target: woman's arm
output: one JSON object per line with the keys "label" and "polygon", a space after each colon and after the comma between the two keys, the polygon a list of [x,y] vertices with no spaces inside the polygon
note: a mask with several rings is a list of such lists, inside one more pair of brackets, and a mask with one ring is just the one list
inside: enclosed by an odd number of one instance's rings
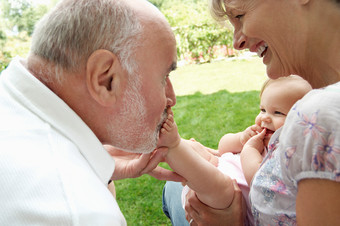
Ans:
{"label": "woman's arm", "polygon": [[333,181],[325,179],[303,179],[298,184],[298,191],[297,195],[296,204],[297,224],[300,225],[316,226],[323,225],[339,225],[340,221],[340,183]]}

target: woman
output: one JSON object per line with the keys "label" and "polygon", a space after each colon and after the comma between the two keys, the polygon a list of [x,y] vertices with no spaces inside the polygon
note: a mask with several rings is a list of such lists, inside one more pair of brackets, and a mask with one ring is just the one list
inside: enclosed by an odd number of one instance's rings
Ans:
{"label": "woman", "polygon": [[[302,225],[335,225],[340,223],[340,150],[340,17],[340,0],[210,0],[213,14],[219,20],[229,20],[234,28],[234,48],[241,50],[248,49],[263,58],[263,62],[266,66],[268,76],[273,79],[292,74],[298,74],[308,81],[315,88],[326,88],[312,91],[293,107],[287,117],[284,127],[272,137],[271,142],[273,148],[252,181],[250,195],[252,210],[257,225],[278,225],[282,224],[293,225],[297,224]],[[213,210],[199,203],[193,194],[188,201],[186,216],[188,220],[194,219],[191,225],[238,224],[240,200],[236,199],[229,209],[223,210]],[[274,146],[277,140],[281,140],[279,146]]]}

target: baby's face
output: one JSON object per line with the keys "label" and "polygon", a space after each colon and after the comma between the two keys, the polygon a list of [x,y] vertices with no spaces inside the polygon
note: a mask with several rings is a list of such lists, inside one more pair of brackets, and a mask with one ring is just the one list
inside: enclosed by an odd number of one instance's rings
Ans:
{"label": "baby's face", "polygon": [[290,110],[296,102],[312,89],[308,82],[297,76],[291,76],[281,79],[273,80],[266,86],[261,95],[260,112],[256,119],[255,123],[263,128],[267,129],[266,136],[264,141],[265,145],[267,145],[273,133],[278,129],[283,126],[287,115]]}
{"label": "baby's face", "polygon": [[262,128],[266,128],[266,133],[264,141],[264,144],[267,146],[270,139],[274,132],[278,129],[283,126],[287,115],[292,105],[289,101],[286,101],[286,97],[282,92],[281,88],[276,87],[270,84],[263,92],[261,97],[260,112],[256,119],[256,124],[260,125]]}

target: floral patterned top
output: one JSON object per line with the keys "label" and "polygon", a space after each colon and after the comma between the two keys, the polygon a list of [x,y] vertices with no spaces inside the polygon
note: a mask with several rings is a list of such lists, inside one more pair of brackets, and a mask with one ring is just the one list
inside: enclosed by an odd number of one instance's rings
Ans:
{"label": "floral patterned top", "polygon": [[268,154],[264,160],[261,167],[254,177],[250,191],[250,200],[256,225],[296,225],[296,215],[295,206],[297,191],[297,185],[300,180],[310,178],[327,179],[340,182],[340,119],[340,100],[340,82],[322,89],[314,90],[310,92],[301,100],[296,103],[291,110],[286,118],[285,125],[274,134],[270,140]]}

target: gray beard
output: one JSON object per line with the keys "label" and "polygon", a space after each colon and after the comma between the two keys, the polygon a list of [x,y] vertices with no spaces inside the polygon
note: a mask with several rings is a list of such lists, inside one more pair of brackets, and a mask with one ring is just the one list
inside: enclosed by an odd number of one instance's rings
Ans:
{"label": "gray beard", "polygon": [[149,129],[146,123],[146,113],[145,100],[140,93],[137,82],[129,82],[130,89],[125,92],[123,100],[124,104],[119,114],[114,118],[107,120],[110,122],[107,126],[107,130],[110,135],[111,133],[111,144],[116,148],[127,152],[138,153],[149,153],[155,150],[158,142],[159,137],[159,133],[163,123],[167,117],[167,113],[165,109],[157,126],[154,130]]}

